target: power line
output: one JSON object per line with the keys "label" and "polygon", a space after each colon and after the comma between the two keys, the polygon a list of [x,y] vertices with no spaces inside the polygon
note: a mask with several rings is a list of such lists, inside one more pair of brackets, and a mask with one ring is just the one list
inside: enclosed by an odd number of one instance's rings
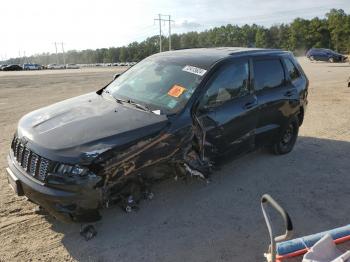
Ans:
{"label": "power line", "polygon": [[[161,22],[168,22],[169,28],[169,50],[171,50],[171,23],[175,21],[173,20],[171,20],[171,16],[170,15],[166,15],[158,14],[158,18],[154,19],[155,21],[159,21],[159,45],[160,47],[159,52],[162,52],[162,35]],[[168,17],[168,19],[164,19],[161,17]]]}

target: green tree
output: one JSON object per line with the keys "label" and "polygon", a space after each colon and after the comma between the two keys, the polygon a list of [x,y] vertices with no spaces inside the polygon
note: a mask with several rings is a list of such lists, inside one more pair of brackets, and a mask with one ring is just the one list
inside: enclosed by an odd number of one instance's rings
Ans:
{"label": "green tree", "polygon": [[[231,24],[225,25],[200,32],[191,32],[172,35],[172,49],[204,47],[235,46],[273,48],[279,48],[296,52],[294,53],[303,54],[308,49],[312,47],[333,48],[341,52],[345,52],[350,53],[350,15],[339,9],[331,9],[323,20],[317,17],[309,19],[296,18],[289,24],[284,24],[274,25],[268,28],[254,24],[250,25],[246,24],[241,26]],[[66,63],[83,63],[87,64],[100,63],[111,63],[120,61],[124,62],[139,61],[152,54],[159,52],[159,38],[156,34],[140,42],[133,42],[126,46],[120,47],[101,48],[94,50],[89,49],[80,51],[73,50],[66,52]],[[24,58],[12,58],[1,63],[21,63],[30,62],[43,64],[56,63],[57,59],[56,54],[43,53]],[[163,51],[168,50],[169,45],[169,41],[168,37],[162,36]],[[63,53],[58,54],[59,62],[63,62]]]}
{"label": "green tree", "polygon": [[255,41],[256,47],[264,48],[268,46],[267,35],[267,30],[263,28],[258,28],[257,33],[256,31]]}
{"label": "green tree", "polygon": [[329,11],[326,15],[328,22],[328,27],[331,35],[331,39],[333,44],[333,47],[338,51],[349,51],[348,48],[348,44],[350,32],[350,28],[349,15],[345,15],[347,14],[341,9],[337,10],[338,9],[333,9]]}

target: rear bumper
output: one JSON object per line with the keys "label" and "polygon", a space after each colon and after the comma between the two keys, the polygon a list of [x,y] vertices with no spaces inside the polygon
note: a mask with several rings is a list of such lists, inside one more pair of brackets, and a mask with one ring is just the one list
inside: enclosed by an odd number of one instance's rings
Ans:
{"label": "rear bumper", "polygon": [[[100,216],[97,209],[98,209],[100,202],[100,196],[96,189],[84,187],[83,185],[77,191],[59,189],[49,186],[44,183],[33,178],[20,166],[16,162],[13,158],[12,154],[10,153],[7,158],[8,162],[8,168],[6,168],[8,179],[13,188],[17,185],[17,195],[24,195],[33,202],[41,206],[57,219],[66,222],[91,222],[99,220]],[[68,184],[66,188],[70,188]]]}

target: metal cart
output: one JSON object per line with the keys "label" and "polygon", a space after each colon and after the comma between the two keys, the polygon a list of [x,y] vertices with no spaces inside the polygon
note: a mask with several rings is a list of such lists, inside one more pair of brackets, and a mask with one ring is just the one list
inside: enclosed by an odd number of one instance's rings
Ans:
{"label": "metal cart", "polygon": [[[292,236],[293,232],[293,224],[287,212],[269,195],[267,193],[261,197],[261,206],[270,237],[270,244],[267,253],[265,253],[266,260],[269,262],[286,262],[303,261],[303,255],[318,241],[327,234],[331,236],[338,249],[344,252],[350,249],[350,224],[345,226],[315,234],[289,240]],[[283,235],[275,236],[274,228],[273,228],[270,217],[267,211],[267,207],[268,205],[272,207],[282,216],[285,228],[285,232]]]}

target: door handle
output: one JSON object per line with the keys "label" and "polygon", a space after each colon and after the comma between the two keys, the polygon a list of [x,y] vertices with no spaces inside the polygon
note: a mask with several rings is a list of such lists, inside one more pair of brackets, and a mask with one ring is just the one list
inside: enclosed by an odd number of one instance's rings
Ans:
{"label": "door handle", "polygon": [[285,95],[283,96],[289,97],[295,94],[294,90],[289,90],[283,94]]}

